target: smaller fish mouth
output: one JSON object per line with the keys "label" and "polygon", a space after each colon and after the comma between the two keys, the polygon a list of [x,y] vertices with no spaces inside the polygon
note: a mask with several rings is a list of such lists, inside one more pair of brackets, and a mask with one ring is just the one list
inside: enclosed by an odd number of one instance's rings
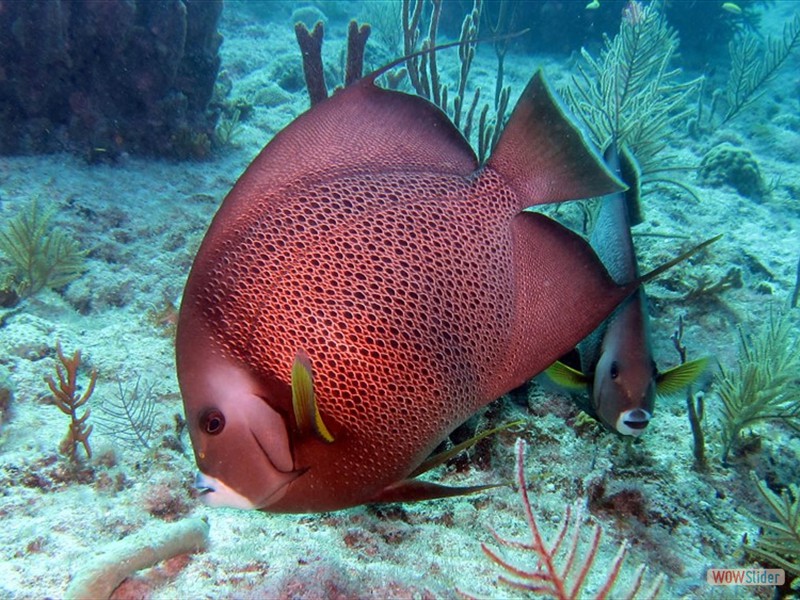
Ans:
{"label": "smaller fish mouth", "polygon": [[620,433],[624,435],[629,435],[636,436],[640,435],[650,422],[652,415],[647,411],[643,409],[633,409],[624,412],[619,416],[616,429]]}

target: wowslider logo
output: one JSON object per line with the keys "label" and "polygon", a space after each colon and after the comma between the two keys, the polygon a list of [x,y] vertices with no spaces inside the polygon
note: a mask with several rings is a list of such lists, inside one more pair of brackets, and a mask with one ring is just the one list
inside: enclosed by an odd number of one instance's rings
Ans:
{"label": "wowslider logo", "polygon": [[707,583],[714,585],[733,585],[756,586],[780,586],[785,584],[785,573],[783,569],[709,569],[707,572]]}

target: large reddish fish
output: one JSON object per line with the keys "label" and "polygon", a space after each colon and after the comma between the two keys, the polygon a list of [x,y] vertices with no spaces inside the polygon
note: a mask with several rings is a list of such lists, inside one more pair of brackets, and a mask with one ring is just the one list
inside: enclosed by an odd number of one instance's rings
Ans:
{"label": "large reddish fish", "polygon": [[616,285],[585,240],[545,216],[522,210],[537,204],[608,194],[622,187],[589,148],[538,72],[526,87],[489,161],[480,166],[471,148],[444,113],[424,99],[376,87],[373,74],[322,101],[278,133],[246,170],[222,204],[199,250],[185,289],[177,335],[177,369],[191,438],[200,473],[197,480],[208,504],[286,512],[326,511],[372,502],[434,498],[462,491],[411,479],[438,443],[478,409],[543,370],[593,330],[639,284]]}

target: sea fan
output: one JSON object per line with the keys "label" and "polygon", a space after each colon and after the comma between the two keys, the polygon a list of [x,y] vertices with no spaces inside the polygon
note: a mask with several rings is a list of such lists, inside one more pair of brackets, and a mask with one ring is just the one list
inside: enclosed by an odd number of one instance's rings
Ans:
{"label": "sea fan", "polygon": [[781,38],[767,37],[765,44],[753,31],[739,34],[729,45],[731,60],[731,73],[725,93],[726,112],[720,124],[725,124],[760,97],[766,84],[774,78],[792,52],[800,47],[800,14],[796,14],[792,20],[786,24]]}
{"label": "sea fan", "polygon": [[143,383],[138,375],[132,389],[118,380],[118,392],[116,396],[106,399],[100,406],[94,420],[102,432],[112,437],[119,443],[128,448],[150,448],[150,440],[156,415],[156,395],[153,391],[154,383]]}
{"label": "sea fan", "polygon": [[585,64],[578,67],[580,77],[573,77],[573,85],[564,90],[565,97],[573,110],[582,118],[598,148],[605,149],[614,141],[619,147],[626,144],[636,156],[645,174],[653,169],[655,156],[666,146],[670,127],[686,121],[688,116],[694,109],[689,107],[688,98],[699,92],[701,78],[682,83],[678,80],[681,70],[669,67],[678,49],[678,36],[668,25],[655,4],[645,6],[631,1],[623,16],[619,34],[612,39],[605,37],[605,46],[598,61],[585,49],[580,50]]}

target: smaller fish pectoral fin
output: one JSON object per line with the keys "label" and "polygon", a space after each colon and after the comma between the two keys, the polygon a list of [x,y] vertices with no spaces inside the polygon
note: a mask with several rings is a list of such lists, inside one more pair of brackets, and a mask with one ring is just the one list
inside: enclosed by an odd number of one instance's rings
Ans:
{"label": "smaller fish pectoral fin", "polygon": [[408,476],[410,480],[443,464],[462,451],[471,447],[483,439],[496,433],[524,423],[524,420],[517,420],[483,432],[440,453],[431,456],[422,463]]}
{"label": "smaller fish pectoral fin", "polygon": [[559,361],[555,362],[543,372],[553,383],[569,391],[581,392],[586,390],[590,382],[589,378],[583,373]]}
{"label": "smaller fish pectoral fin", "polygon": [[322,420],[315,398],[313,376],[310,358],[303,352],[298,350],[293,364],[291,374],[292,402],[294,414],[297,426],[301,434],[313,433],[322,440],[329,443],[333,442],[334,438]]}
{"label": "smaller fish pectoral fin", "polygon": [[470,494],[506,485],[511,482],[495,484],[459,487],[451,487],[424,481],[406,479],[386,487],[368,501],[372,503],[411,502],[451,497]]}
{"label": "smaller fish pectoral fin", "polygon": [[677,393],[695,381],[702,373],[705,369],[709,361],[708,356],[687,362],[659,374],[656,381],[656,391],[657,395],[669,395]]}

